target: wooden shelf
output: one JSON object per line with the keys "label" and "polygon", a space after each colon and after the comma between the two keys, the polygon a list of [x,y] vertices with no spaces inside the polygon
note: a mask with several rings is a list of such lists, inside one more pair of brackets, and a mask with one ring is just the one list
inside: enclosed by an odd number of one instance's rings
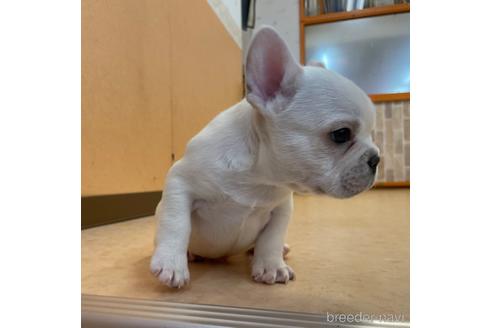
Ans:
{"label": "wooden shelf", "polygon": [[[299,3],[300,25],[300,60],[302,64],[305,64],[305,26],[320,24],[353,19],[376,16],[386,15],[410,12],[410,4],[400,4],[376,7],[369,8],[347,12],[337,12],[313,16],[304,16],[304,1],[300,0]],[[378,94],[369,95],[373,102],[398,101],[403,101],[410,100],[410,92],[404,93]]]}
{"label": "wooden shelf", "polygon": [[405,101],[410,100],[410,93],[393,93],[389,94],[375,94],[369,95],[369,96],[374,103],[379,102],[400,101]]}
{"label": "wooden shelf", "polygon": [[300,10],[301,12],[301,23],[304,25],[312,25],[332,22],[353,19],[376,16],[401,13],[410,12],[410,4],[400,4],[376,7],[368,8],[360,10],[355,10],[348,12],[337,12],[325,14],[314,16],[304,16],[304,5],[302,0],[301,2],[302,6]]}
{"label": "wooden shelf", "polygon": [[408,181],[393,181],[389,182],[379,182],[375,184],[373,188],[409,188],[410,186],[410,182]]}

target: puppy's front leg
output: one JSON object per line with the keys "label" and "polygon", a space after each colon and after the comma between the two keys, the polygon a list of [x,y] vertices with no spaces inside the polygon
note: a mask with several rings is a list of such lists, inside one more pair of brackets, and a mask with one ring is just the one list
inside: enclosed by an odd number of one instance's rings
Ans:
{"label": "puppy's front leg", "polygon": [[294,271],[289,266],[285,264],[283,257],[284,239],[286,233],[292,210],[293,203],[292,194],[284,202],[273,210],[269,221],[258,237],[255,244],[252,271],[252,276],[255,281],[270,284],[277,282],[286,283],[295,278]]}
{"label": "puppy's front leg", "polygon": [[187,262],[187,251],[191,228],[191,212],[192,198],[185,182],[178,176],[170,174],[168,179],[163,197],[156,210],[157,227],[154,253],[151,260],[151,271],[161,282],[166,284],[170,287],[179,288],[183,286],[189,282],[189,274]]}

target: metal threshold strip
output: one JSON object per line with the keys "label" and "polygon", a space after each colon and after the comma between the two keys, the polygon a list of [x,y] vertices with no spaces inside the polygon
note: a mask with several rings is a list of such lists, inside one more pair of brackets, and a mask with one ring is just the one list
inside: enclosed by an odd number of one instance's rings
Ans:
{"label": "metal threshold strip", "polygon": [[327,315],[293,312],[224,306],[176,303],[162,301],[89,295],[82,294],[82,327],[124,327],[174,327],[178,328],[201,327],[309,327],[370,328],[381,327],[401,328],[410,326],[408,322],[396,322],[364,321],[355,323],[335,322],[327,322]]}

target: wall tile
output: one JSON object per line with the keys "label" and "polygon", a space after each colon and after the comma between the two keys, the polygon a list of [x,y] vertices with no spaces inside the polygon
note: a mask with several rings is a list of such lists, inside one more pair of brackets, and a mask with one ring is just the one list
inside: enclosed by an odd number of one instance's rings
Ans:
{"label": "wall tile", "polygon": [[404,161],[405,166],[410,166],[410,146],[409,144],[405,144],[405,155],[404,153],[405,163]]}
{"label": "wall tile", "polygon": [[395,134],[394,138],[395,146],[395,153],[398,154],[403,154],[403,138],[402,131],[400,130]]}
{"label": "wall tile", "polygon": [[384,106],[382,105],[377,105],[376,108],[376,131],[382,131],[384,128],[384,121],[383,123],[384,118],[383,115],[382,115],[378,113],[382,113],[383,110],[384,112]]}
{"label": "wall tile", "polygon": [[398,155],[395,155],[394,158],[394,163],[393,167],[394,177],[395,181],[404,181],[404,170],[405,168],[403,162],[403,158],[402,154]]}
{"label": "wall tile", "polygon": [[391,103],[385,103],[385,118],[388,119],[392,117],[392,108]]}
{"label": "wall tile", "polygon": [[407,101],[405,101],[403,107],[404,105],[404,118],[410,118],[410,103]]}
{"label": "wall tile", "polygon": [[394,151],[393,148],[393,137],[394,131],[392,127],[392,121],[388,119],[386,119],[385,122],[384,141],[386,154],[391,153]]}
{"label": "wall tile", "polygon": [[382,150],[384,149],[384,138],[383,131],[378,131],[377,130],[375,139],[374,141],[378,147]]}
{"label": "wall tile", "polygon": [[404,140],[407,142],[411,141],[410,140],[410,120],[405,118],[403,126],[404,134]]}
{"label": "wall tile", "polygon": [[373,134],[373,139],[375,143],[380,149],[381,161],[378,169],[377,182],[396,181],[409,181],[410,177],[410,107],[409,101],[400,101],[396,102],[376,103],[376,124]]}
{"label": "wall tile", "polygon": [[394,178],[394,173],[392,169],[387,169],[386,172],[386,180],[384,180],[390,182],[395,181]]}

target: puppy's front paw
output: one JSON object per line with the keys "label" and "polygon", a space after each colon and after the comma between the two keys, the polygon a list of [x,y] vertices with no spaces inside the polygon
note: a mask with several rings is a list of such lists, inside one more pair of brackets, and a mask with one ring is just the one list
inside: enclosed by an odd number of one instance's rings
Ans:
{"label": "puppy's front paw", "polygon": [[294,272],[281,258],[276,260],[268,259],[254,259],[253,263],[252,272],[252,276],[254,281],[262,283],[270,284],[279,283],[283,283],[287,284],[289,280],[294,280],[295,276]]}
{"label": "puppy's front paw", "polygon": [[175,254],[171,251],[166,251],[161,248],[157,248],[152,256],[150,268],[152,273],[163,283],[172,288],[180,288],[189,283],[190,277],[187,262],[187,254]]}

